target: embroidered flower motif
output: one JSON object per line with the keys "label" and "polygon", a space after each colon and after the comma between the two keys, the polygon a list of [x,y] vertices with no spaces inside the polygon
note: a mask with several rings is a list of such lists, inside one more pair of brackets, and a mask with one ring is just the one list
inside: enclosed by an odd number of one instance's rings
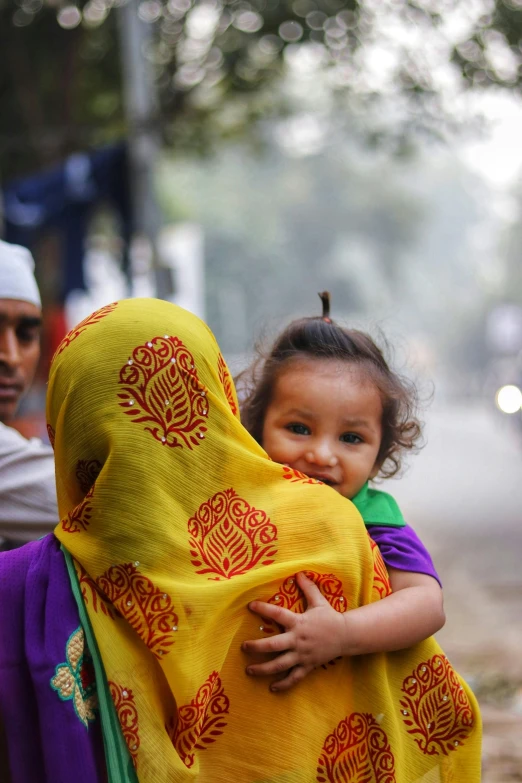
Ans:
{"label": "embroidered flower motif", "polygon": [[227,724],[223,716],[229,713],[230,702],[224,691],[222,683],[217,672],[213,672],[199,689],[196,696],[189,704],[178,707],[177,718],[173,718],[166,727],[173,744],[182,760],[188,768],[193,766],[195,758],[195,750],[206,750],[222,733]]}
{"label": "embroidered flower motif", "polygon": [[340,722],[335,731],[326,738],[318,763],[316,783],[396,783],[394,757],[387,736],[371,714],[353,713]]}
{"label": "embroidered flower motif", "polygon": [[95,485],[93,485],[85,497],[83,501],[70,512],[69,512],[65,518],[61,520],[61,525],[64,532],[74,533],[86,530],[90,523],[92,515],[92,506],[91,502],[94,492]]}
{"label": "embroidered flower motif", "polygon": [[[305,575],[316,584],[322,594],[336,611],[343,613],[347,610],[347,600],[344,594],[341,580],[332,574],[321,574],[311,571],[304,571]],[[277,592],[268,599],[267,603],[282,607],[298,614],[304,613],[306,609],[306,600],[298,585],[296,576],[292,575],[281,584]],[[268,620],[263,622],[263,632],[271,634],[279,630],[274,622]]]}
{"label": "embroidered flower motif", "polygon": [[231,377],[224,359],[220,353],[218,360],[218,370],[219,378],[226,395],[232,413],[236,416],[238,415],[238,408],[237,399],[234,391]]}
{"label": "embroidered flower motif", "polygon": [[108,681],[110,691],[116,710],[119,722],[121,726],[123,736],[128,747],[134,768],[138,768],[138,758],[137,754],[140,744],[138,718],[138,714],[132,689],[123,687],[113,682]]}
{"label": "embroidered flower motif", "polygon": [[409,734],[413,736],[421,751],[427,755],[447,755],[461,746],[471,732],[474,724],[473,711],[465,691],[457,675],[444,655],[439,654],[422,663],[403,681],[402,690],[404,697],[400,702],[401,716]]}
{"label": "embroidered flower motif", "polygon": [[228,579],[247,572],[257,565],[270,565],[277,552],[277,530],[265,512],[251,506],[231,488],[216,494],[201,506],[188,523],[188,531],[190,535],[190,552],[192,556],[192,565],[197,569],[196,574],[214,574],[214,580]]}
{"label": "embroidered flower motif", "polygon": [[320,480],[312,478],[301,472],[288,466],[284,465],[283,468],[283,478],[284,478],[292,482],[297,482],[305,484],[324,484]]}
{"label": "embroidered flower motif", "polygon": [[50,680],[51,687],[55,690],[62,701],[72,701],[76,715],[86,728],[95,718],[95,711],[98,706],[94,673],[91,656],[85,645],[83,628],[79,627],[70,636],[66,645],[66,662],[57,666],[54,677]]}
{"label": "embroidered flower motif", "polygon": [[150,650],[159,658],[168,653],[174,641],[173,634],[177,631],[178,618],[174,610],[170,596],[156,588],[152,581],[138,571],[132,563],[111,566],[102,576],[95,579],[98,587],[119,612],[135,630]]}
{"label": "embroidered flower motif", "polygon": [[76,466],[75,474],[82,491],[86,494],[90,491],[101,470],[102,466],[98,460],[79,460]]}
{"label": "embroidered flower motif", "polygon": [[119,383],[124,387],[118,397],[125,414],[133,418],[134,423],[151,425],[144,428],[158,441],[169,448],[186,447],[190,450],[201,444],[207,430],[206,421],[209,411],[209,402],[204,388],[199,381],[193,357],[178,337],[153,337],[144,345],[134,349],[132,356],[121,369]]}
{"label": "embroidered flower motif", "polygon": [[116,308],[118,303],[114,302],[103,307],[91,314],[74,327],[63,339],[59,345],[53,357],[53,361],[59,355],[90,326],[97,323],[112,312]]}
{"label": "embroidered flower motif", "polygon": [[372,602],[379,600],[391,594],[392,590],[388,573],[385,564],[378,546],[374,540],[369,537],[372,552],[374,571],[374,578],[372,590]]}
{"label": "embroidered flower motif", "polygon": [[54,451],[55,441],[55,432],[51,425],[47,423],[47,430],[49,441]]}

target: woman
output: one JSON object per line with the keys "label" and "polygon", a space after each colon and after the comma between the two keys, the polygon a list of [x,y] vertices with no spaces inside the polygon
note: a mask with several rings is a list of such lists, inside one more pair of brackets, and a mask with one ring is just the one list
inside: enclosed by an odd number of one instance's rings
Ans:
{"label": "woman", "polygon": [[[387,589],[386,574],[354,507],[326,486],[272,463],[239,423],[235,390],[212,333],[199,319],[170,304],[152,300],[127,300],[99,310],[67,336],[58,350],[51,369],[48,398],[48,424],[55,451],[60,522],[55,531],[62,553],[52,538],[31,545],[23,563],[0,559],[1,583],[0,710],[5,724],[13,781],[103,781],[96,730],[103,734],[107,775],[110,781],[229,783],[307,783],[311,781],[461,781],[480,780],[480,721],[475,701],[432,639],[407,652],[338,660],[312,674],[296,689],[276,698],[263,683],[245,676],[241,642],[276,631],[247,611],[248,601],[292,596],[295,611],[303,608],[294,577],[304,568],[339,612],[377,600]],[[31,732],[34,760],[29,768],[18,740],[21,732]],[[17,689],[9,681],[8,672],[16,673]],[[31,778],[36,763],[46,770]],[[61,583],[68,572],[71,586]]]}

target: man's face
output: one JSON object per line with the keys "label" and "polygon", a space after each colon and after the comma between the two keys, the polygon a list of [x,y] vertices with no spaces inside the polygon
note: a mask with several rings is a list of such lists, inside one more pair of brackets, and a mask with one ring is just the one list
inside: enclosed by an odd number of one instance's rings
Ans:
{"label": "man's face", "polygon": [[40,351],[41,311],[36,305],[18,300],[0,299],[0,422],[6,422],[14,416],[21,398],[30,386],[39,360]]}

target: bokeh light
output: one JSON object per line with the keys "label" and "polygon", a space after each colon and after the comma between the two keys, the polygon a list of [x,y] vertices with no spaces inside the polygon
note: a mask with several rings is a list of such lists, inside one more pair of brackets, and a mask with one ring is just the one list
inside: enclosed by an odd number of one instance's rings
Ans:
{"label": "bokeh light", "polygon": [[57,16],[58,25],[67,30],[76,28],[82,22],[82,14],[78,7],[74,5],[68,5],[60,9]]}
{"label": "bokeh light", "polygon": [[139,4],[138,15],[141,20],[147,23],[154,23],[162,16],[163,10],[161,3],[156,0],[145,0]]}
{"label": "bokeh light", "polygon": [[287,42],[295,42],[299,41],[302,37],[303,33],[303,28],[298,22],[292,21],[286,21],[281,24],[279,28],[279,34],[282,39]]}
{"label": "bokeh light", "polygon": [[496,402],[499,409],[504,413],[509,414],[513,414],[519,411],[522,407],[522,392],[516,385],[505,385],[498,390],[496,396]]}
{"label": "bokeh light", "polygon": [[248,10],[242,10],[235,16],[233,24],[236,29],[249,33],[254,33],[261,29],[263,25],[263,18],[259,13]]}

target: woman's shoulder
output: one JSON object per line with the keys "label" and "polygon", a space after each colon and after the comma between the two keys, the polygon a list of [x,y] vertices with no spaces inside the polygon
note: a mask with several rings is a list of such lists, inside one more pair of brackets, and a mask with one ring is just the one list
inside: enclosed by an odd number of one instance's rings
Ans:
{"label": "woman's shoulder", "polygon": [[30,542],[18,548],[0,553],[0,597],[4,600],[9,596],[14,599],[17,591],[23,590],[29,571],[35,566],[50,558],[56,557],[60,551],[60,543],[52,533],[38,540]]}

